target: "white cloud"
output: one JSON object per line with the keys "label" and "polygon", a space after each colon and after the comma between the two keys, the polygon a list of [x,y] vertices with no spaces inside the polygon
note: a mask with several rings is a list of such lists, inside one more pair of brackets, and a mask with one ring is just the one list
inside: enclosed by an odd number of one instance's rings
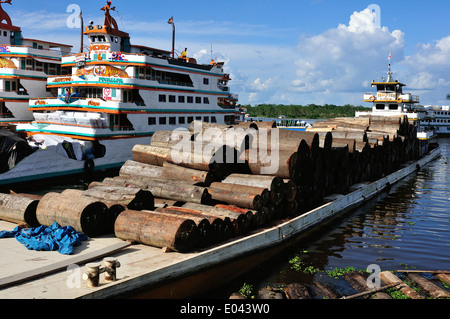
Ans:
{"label": "white cloud", "polygon": [[337,28],[331,29],[321,34],[310,37],[302,37],[298,47],[300,59],[296,60],[297,72],[297,78],[291,82],[296,92],[303,93],[347,92],[353,94],[358,94],[362,91],[371,89],[365,86],[369,81],[380,78],[383,72],[387,71],[387,64],[388,52],[391,51],[396,60],[402,59],[405,45],[403,32],[397,30],[390,32],[387,27],[378,27],[375,22],[375,15],[367,9],[360,12],[354,12],[350,18],[349,25],[340,24]]}
{"label": "white cloud", "polygon": [[408,86],[413,90],[421,91],[421,101],[425,104],[449,104],[445,99],[450,92],[450,35],[432,43],[422,44],[418,46],[417,52],[410,56],[406,57],[402,64],[408,68],[406,74],[407,78],[411,79]]}

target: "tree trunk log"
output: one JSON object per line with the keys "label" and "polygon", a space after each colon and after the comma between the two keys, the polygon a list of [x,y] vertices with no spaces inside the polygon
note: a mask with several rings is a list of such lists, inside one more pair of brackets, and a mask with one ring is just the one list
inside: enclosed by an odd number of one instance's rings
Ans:
{"label": "tree trunk log", "polygon": [[26,224],[32,227],[38,227],[40,224],[37,219],[36,215],[36,211],[39,201],[26,196],[14,194],[0,194],[0,219],[6,220],[14,223],[21,224]]}

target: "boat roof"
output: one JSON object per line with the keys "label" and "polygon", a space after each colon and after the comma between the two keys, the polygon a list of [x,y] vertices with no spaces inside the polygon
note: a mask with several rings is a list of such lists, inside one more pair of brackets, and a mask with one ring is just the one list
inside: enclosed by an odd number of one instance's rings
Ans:
{"label": "boat roof", "polygon": [[392,82],[387,82],[379,81],[381,82],[374,81],[373,80],[372,85],[399,85],[403,87],[404,86],[405,86],[407,85],[400,82],[396,81]]}

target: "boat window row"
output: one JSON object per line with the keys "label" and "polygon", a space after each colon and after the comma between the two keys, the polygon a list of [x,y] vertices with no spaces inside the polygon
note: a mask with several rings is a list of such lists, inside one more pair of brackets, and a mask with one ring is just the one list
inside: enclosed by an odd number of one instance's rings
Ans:
{"label": "boat window row", "polygon": [[197,104],[210,104],[209,97],[205,97],[183,96],[182,95],[178,96],[172,95],[159,94],[159,102],[165,103],[167,102],[172,103],[176,103],[176,102],[180,103]]}
{"label": "boat window row", "polygon": [[[389,104],[388,107],[389,110],[398,110],[399,108],[399,104]],[[376,104],[376,109],[379,110],[385,110],[386,105],[384,104]]]}
{"label": "boat window row", "polygon": [[64,76],[64,72],[62,69],[60,64],[56,63],[51,63],[40,61],[34,59],[28,58],[20,58],[20,69],[24,70],[37,71],[43,72],[47,74],[48,75],[59,75],[63,74]]}
{"label": "boat window row", "polygon": [[210,122],[213,123],[217,123],[217,118],[214,116],[186,116],[188,117],[182,116],[172,116],[168,117],[149,117],[148,120],[148,125],[180,125],[189,124],[193,122],[194,120],[201,121],[208,123]]}
{"label": "boat window row", "polygon": [[192,87],[194,86],[192,81],[189,75],[163,71],[156,70],[150,67],[135,67],[135,78],[156,81],[160,84],[166,84],[179,86]]}
{"label": "boat window row", "polygon": [[21,86],[20,80],[3,80],[3,82],[2,91],[7,92],[15,92],[19,95],[28,95],[28,93],[22,85]]}
{"label": "boat window row", "polygon": [[434,119],[429,122],[438,123],[450,123],[450,120],[446,119]]}
{"label": "boat window row", "polygon": [[435,114],[438,115],[450,115],[450,112],[442,111],[435,111]]}

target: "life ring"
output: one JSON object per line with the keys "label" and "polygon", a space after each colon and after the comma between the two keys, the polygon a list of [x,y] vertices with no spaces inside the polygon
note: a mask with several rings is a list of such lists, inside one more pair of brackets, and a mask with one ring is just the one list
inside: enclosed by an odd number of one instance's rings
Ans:
{"label": "life ring", "polygon": [[84,166],[85,171],[89,172],[93,172],[95,168],[95,164],[93,160],[91,159],[89,159],[85,161]]}
{"label": "life ring", "polygon": [[368,99],[373,102],[374,100],[375,102],[375,97],[373,95]]}
{"label": "life ring", "polygon": [[397,101],[399,104],[404,102],[403,101],[403,100],[400,96],[397,100]]}

